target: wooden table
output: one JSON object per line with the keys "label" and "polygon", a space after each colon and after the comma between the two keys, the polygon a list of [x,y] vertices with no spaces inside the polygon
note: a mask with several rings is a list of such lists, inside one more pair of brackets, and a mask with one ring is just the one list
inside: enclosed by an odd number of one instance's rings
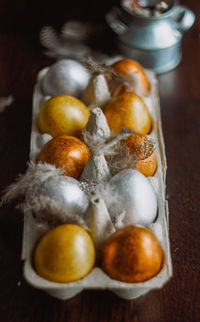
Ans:
{"label": "wooden table", "polygon": [[[84,291],[68,301],[59,301],[38,290],[31,288],[24,280],[22,274],[22,264],[20,260],[22,240],[23,222],[23,215],[14,207],[16,203],[0,208],[0,321],[5,322],[25,321],[70,322],[122,321],[159,322],[195,322],[200,321],[200,293],[199,288],[200,258],[200,200],[199,196],[200,186],[200,53],[200,25],[199,21],[200,9],[199,1],[191,0],[185,0],[181,2],[195,11],[197,17],[194,27],[184,35],[182,46],[183,50],[183,57],[179,66],[171,72],[159,76],[162,120],[168,165],[167,178],[167,197],[169,202],[170,218],[170,233],[171,251],[174,272],[173,277],[162,289],[153,291],[141,298],[129,301],[121,299],[108,291]],[[0,15],[0,96],[14,95],[14,102],[0,116],[0,192],[13,181],[18,173],[24,173],[29,156],[29,150],[31,123],[32,93],[37,74],[40,69],[52,63],[52,59],[45,56],[39,42],[38,33],[42,26],[46,24],[54,25],[59,29],[67,19],[91,19],[95,17],[99,22],[105,13],[112,5],[114,1],[95,4],[90,0],[83,2],[79,1],[76,7],[70,5],[50,2],[47,10],[47,2],[42,3],[22,1],[17,5],[7,1],[2,8]]]}

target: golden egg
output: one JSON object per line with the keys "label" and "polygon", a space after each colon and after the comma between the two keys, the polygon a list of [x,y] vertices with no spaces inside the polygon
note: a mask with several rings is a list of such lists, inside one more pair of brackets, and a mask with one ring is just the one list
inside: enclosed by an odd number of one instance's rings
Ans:
{"label": "golden egg", "polygon": [[147,134],[150,132],[152,124],[152,119],[148,109],[144,101],[141,97],[136,94],[132,92],[126,92],[122,94],[111,99],[106,105],[104,109],[104,113],[106,117],[109,126],[111,130],[115,133],[119,133],[122,128],[128,128],[137,133],[142,134]]}
{"label": "golden egg", "polygon": [[78,99],[74,97],[65,95],[59,95],[51,98],[44,103],[41,108],[39,113],[38,122],[38,126],[41,133],[48,133],[54,137],[58,135],[66,135],[79,136],[81,132],[85,127],[87,123],[90,114],[85,104]]}
{"label": "golden egg", "polygon": [[34,255],[34,264],[37,274],[46,279],[54,282],[65,283],[75,281],[80,279],[87,275],[93,268],[95,261],[95,250],[93,242],[89,234],[80,226],[72,224],[65,224],[56,227],[45,234],[37,244]]}
{"label": "golden egg", "polygon": [[37,162],[48,163],[53,165],[58,168],[63,168],[65,171],[65,175],[78,179],[80,176],[90,156],[90,151],[86,144],[77,138],[72,136],[62,135],[63,136],[58,136],[52,139],[45,144],[37,157]]}

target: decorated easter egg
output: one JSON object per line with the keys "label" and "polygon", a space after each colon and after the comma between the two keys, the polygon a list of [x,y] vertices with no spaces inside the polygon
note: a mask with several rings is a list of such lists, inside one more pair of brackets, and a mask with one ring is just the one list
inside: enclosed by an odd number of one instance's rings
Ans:
{"label": "decorated easter egg", "polygon": [[74,97],[65,95],[59,95],[51,98],[44,102],[40,110],[38,118],[38,126],[41,133],[45,133],[49,134],[54,137],[58,135],[63,135],[63,134],[67,135],[80,136],[81,131],[84,129],[87,123],[90,113],[85,104],[78,99]]}
{"label": "decorated easter egg", "polygon": [[36,247],[34,255],[34,264],[37,274],[46,279],[54,282],[65,283],[75,281],[80,279],[87,275],[90,272],[94,265],[95,259],[95,250],[93,242],[90,236],[85,229],[77,225],[67,224],[60,225],[47,232],[40,240]]}
{"label": "decorated easter egg", "polygon": [[118,217],[123,213],[123,217],[121,226],[130,225],[147,225],[151,223],[155,220],[157,213],[157,200],[156,195],[153,188],[151,184],[145,176],[136,170],[130,169],[119,171],[115,176],[113,176],[110,180],[107,187],[103,193],[105,202],[112,218],[113,222],[118,222]]}
{"label": "decorated easter egg", "polygon": [[[121,81],[114,79],[116,78],[111,78],[109,82],[109,85],[111,93],[115,96],[115,93],[122,93],[126,91],[130,91],[130,89],[134,92],[141,96],[147,96],[150,92],[151,87],[150,82],[144,69],[138,62],[132,59],[128,58],[124,58],[116,62],[111,65],[112,69],[123,78],[128,81],[128,84],[123,83],[121,79]],[[127,85],[129,84],[130,86]]]}
{"label": "decorated easter egg", "polygon": [[152,140],[145,135],[139,134],[133,134],[126,138],[121,141],[122,146],[127,150],[129,154],[133,156],[133,157],[136,161],[137,164],[136,169],[137,170],[146,176],[152,176],[154,175],[157,168],[157,158],[155,148],[153,143]]}
{"label": "decorated easter egg", "polygon": [[[82,190],[80,189],[79,185],[79,181],[71,177],[65,176],[60,176],[52,177],[47,180],[41,181],[40,187],[38,188],[37,193],[34,197],[35,198],[43,196],[55,201],[61,208],[71,215],[78,215],[82,216],[86,211],[88,207],[89,202],[87,194]],[[30,199],[32,196],[26,196]]]}
{"label": "decorated easter egg", "polygon": [[111,130],[115,133],[119,133],[122,128],[128,128],[137,133],[142,134],[147,134],[150,132],[152,124],[152,119],[147,106],[142,98],[136,94],[132,92],[126,92],[122,94],[113,98],[108,102],[104,108],[104,113],[106,117],[109,126]]}
{"label": "decorated easter egg", "polygon": [[62,59],[53,64],[48,70],[42,81],[42,90],[46,96],[54,96],[64,94],[72,96],[79,97],[85,89],[88,83],[90,77],[88,72],[86,68],[82,64],[75,60],[71,59]]}
{"label": "decorated easter egg", "polygon": [[77,138],[72,136],[62,135],[53,138],[44,145],[41,150],[37,157],[37,162],[39,162],[51,164],[58,168],[63,168],[65,171],[65,175],[78,179],[80,176],[88,160],[90,155],[90,151],[86,144]]}
{"label": "decorated easter egg", "polygon": [[154,234],[148,229],[144,227],[132,226],[128,226],[120,229],[110,236],[110,237],[105,243],[102,249],[101,262],[102,269],[113,279],[129,283],[143,282],[157,275],[161,269],[164,261],[164,253],[158,240]]}

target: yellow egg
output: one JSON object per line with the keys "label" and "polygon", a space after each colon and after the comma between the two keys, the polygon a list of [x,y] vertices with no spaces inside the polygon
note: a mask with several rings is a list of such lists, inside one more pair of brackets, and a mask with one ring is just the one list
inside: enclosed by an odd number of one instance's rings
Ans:
{"label": "yellow egg", "polygon": [[81,132],[85,127],[87,123],[90,114],[85,104],[78,99],[74,97],[65,95],[59,95],[51,98],[44,103],[41,108],[39,113],[38,122],[38,126],[41,133],[48,133],[54,137],[58,135],[66,135],[79,136]]}
{"label": "yellow egg", "polygon": [[152,121],[151,116],[146,105],[144,101],[141,97],[136,94],[132,92],[127,92],[115,97],[105,106],[104,111],[108,124],[111,130],[115,133],[119,133],[122,128],[128,128],[137,133],[142,134],[148,134],[150,131],[152,125]]}
{"label": "yellow egg", "polygon": [[72,224],[64,224],[52,229],[43,236],[36,247],[34,258],[35,271],[42,277],[53,282],[64,283],[75,281],[80,279],[87,275],[93,268],[95,260],[95,250],[93,242],[89,234],[80,226]]}

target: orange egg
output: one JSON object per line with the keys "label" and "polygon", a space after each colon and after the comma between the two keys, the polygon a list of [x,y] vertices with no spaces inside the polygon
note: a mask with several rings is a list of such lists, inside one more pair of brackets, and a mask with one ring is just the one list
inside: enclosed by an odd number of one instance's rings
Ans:
{"label": "orange egg", "polygon": [[58,136],[52,139],[44,145],[39,154],[37,158],[37,162],[49,163],[59,168],[64,168],[65,172],[65,175],[73,177],[77,179],[79,178],[88,160],[90,155],[90,151],[86,144],[77,138],[76,137],[63,135],[64,136]]}
{"label": "orange egg", "polygon": [[122,94],[111,99],[106,105],[104,109],[104,113],[106,117],[109,126],[111,130],[115,133],[119,133],[122,128],[128,128],[135,132],[142,134],[148,134],[151,128],[152,123],[152,119],[148,109],[144,101],[141,97],[136,94],[132,92],[126,92]]}
{"label": "orange egg", "polygon": [[163,266],[164,258],[164,254],[159,242],[154,234],[148,229],[144,227],[134,226],[127,226],[117,231],[107,240],[102,249],[101,258],[101,264],[103,271],[113,279],[130,283],[143,282],[157,275]]}
{"label": "orange egg", "polygon": [[[122,76],[130,82],[133,88],[134,92],[142,96],[147,96],[150,92],[151,86],[145,71],[141,65],[137,62],[134,60],[127,58],[125,58],[118,61],[111,65],[112,69],[117,73]],[[121,87],[121,93],[124,91],[130,90],[130,88],[129,87],[125,85]],[[113,89],[111,84],[111,93],[114,89],[114,85],[116,87],[113,82]]]}
{"label": "orange egg", "polygon": [[155,150],[151,141],[147,136],[139,134],[134,134],[121,141],[123,147],[128,150],[129,154],[134,156],[136,160],[137,164],[136,170],[142,173],[143,175],[148,176],[152,176],[154,175],[157,168],[157,159]]}

